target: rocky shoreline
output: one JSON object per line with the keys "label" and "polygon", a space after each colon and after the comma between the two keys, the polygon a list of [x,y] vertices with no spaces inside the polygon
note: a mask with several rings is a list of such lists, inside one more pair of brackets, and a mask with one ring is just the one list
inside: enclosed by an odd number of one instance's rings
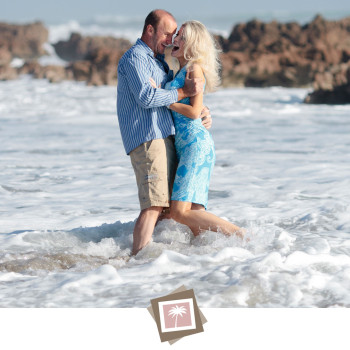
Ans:
{"label": "rocky shoreline", "polygon": [[[228,38],[216,36],[217,41],[222,50],[221,56],[222,66],[222,82],[224,87],[235,86],[258,87],[280,86],[287,87],[311,87],[315,90],[305,98],[305,103],[318,103],[337,104],[350,103],[350,17],[335,21],[329,21],[317,15],[309,24],[301,25],[295,22],[281,23],[274,21],[267,23],[257,20],[235,25]],[[30,74],[37,78],[44,78],[52,82],[67,80],[85,81],[89,85],[115,85],[117,81],[117,64],[120,58],[133,43],[121,38],[105,37],[85,37],[76,33],[71,34],[70,40],[57,42],[53,46],[58,56],[67,63],[63,66],[53,65],[41,66],[37,59],[46,55],[44,44],[48,42],[48,31],[40,21],[26,25],[19,25],[0,23],[0,80],[16,79],[20,74]],[[12,63],[15,58],[24,60],[24,64],[14,68]]]}

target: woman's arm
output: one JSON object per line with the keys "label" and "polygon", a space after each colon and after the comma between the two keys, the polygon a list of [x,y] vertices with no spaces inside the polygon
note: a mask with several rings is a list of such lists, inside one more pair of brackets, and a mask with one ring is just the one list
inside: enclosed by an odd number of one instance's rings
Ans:
{"label": "woman's arm", "polygon": [[[200,118],[203,107],[203,92],[201,92],[196,95],[190,98],[190,105],[179,103],[174,103],[169,106],[170,109],[179,113],[187,117],[192,119],[196,119]],[[204,76],[203,72],[201,68],[198,64],[193,64],[191,71],[187,72],[190,79],[199,78],[204,81]]]}

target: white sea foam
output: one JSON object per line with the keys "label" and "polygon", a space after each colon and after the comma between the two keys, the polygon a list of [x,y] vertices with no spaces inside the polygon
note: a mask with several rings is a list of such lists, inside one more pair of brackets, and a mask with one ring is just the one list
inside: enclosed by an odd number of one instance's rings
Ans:
{"label": "white sea foam", "polygon": [[146,307],[152,298],[168,293],[182,284],[194,289],[201,307],[350,307],[350,269],[350,156],[350,106],[314,106],[301,104],[307,89],[228,89],[206,96],[206,104],[210,106],[214,121],[212,132],[216,147],[217,160],[210,188],[209,211],[247,228],[249,242],[208,231],[197,237],[193,236],[188,228],[171,220],[163,220],[156,228],[151,243],[135,257],[130,258],[133,228],[138,212],[137,191],[129,158],[124,154],[115,109],[116,87],[87,87],[83,83],[67,82],[52,85],[46,81],[23,77],[17,81],[0,82],[0,133],[1,137],[0,164],[0,307]]}
{"label": "white sea foam", "polygon": [[110,36],[127,39],[134,42],[141,34],[144,19],[136,19],[133,21],[126,21],[110,20],[107,17],[103,22],[103,18],[87,22],[70,21],[65,23],[53,24],[48,25],[49,29],[49,43],[55,43],[61,40],[68,40],[72,33],[79,33],[85,36]]}

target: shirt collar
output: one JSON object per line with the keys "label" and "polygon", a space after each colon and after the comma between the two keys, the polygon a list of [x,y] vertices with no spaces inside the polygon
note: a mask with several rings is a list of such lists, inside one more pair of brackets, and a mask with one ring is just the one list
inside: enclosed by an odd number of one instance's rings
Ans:
{"label": "shirt collar", "polygon": [[143,41],[139,38],[138,38],[136,42],[136,45],[138,45],[142,46],[145,51],[154,58],[156,58],[162,62],[165,62],[165,54],[157,54],[155,57],[153,50]]}
{"label": "shirt collar", "polygon": [[138,38],[136,42],[136,45],[138,45],[142,47],[146,52],[146,53],[154,58],[154,53],[152,49],[144,42],[139,38]]}

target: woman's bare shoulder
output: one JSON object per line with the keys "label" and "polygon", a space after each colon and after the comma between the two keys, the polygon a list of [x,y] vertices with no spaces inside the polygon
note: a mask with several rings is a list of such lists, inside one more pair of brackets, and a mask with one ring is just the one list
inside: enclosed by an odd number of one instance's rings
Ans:
{"label": "woman's bare shoulder", "polygon": [[204,77],[204,74],[201,65],[197,63],[193,63],[190,68],[191,70],[192,79],[193,78],[200,78]]}

